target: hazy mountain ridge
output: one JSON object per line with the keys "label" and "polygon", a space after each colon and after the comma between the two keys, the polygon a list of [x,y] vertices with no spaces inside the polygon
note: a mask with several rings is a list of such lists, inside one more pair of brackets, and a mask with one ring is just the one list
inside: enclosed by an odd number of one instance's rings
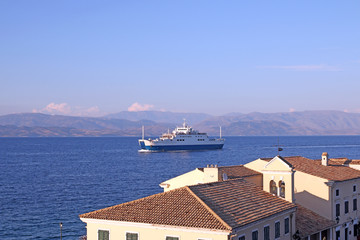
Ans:
{"label": "hazy mountain ridge", "polygon": [[181,124],[183,121],[183,119],[192,124],[196,124],[201,122],[213,116],[208,114],[198,113],[183,113],[159,111],[145,111],[133,112],[127,111],[123,111],[118,113],[106,115],[104,118],[111,119],[125,119],[133,121],[138,121],[146,119],[156,122],[174,123]]}
{"label": "hazy mountain ridge", "polygon": [[78,117],[58,115],[50,115],[38,113],[23,113],[19,114],[12,114],[0,116],[0,137],[33,136],[141,136],[141,127],[145,126],[148,134],[153,135],[157,135],[162,132],[166,128],[172,128],[176,125],[165,123],[158,123],[149,120],[133,121],[122,119],[91,118],[89,117]]}
{"label": "hazy mountain ridge", "polygon": [[[313,111],[278,113],[260,113],[256,112],[247,114],[235,113],[231,113],[223,116],[215,117],[207,114],[189,113],[185,116],[180,113],[162,112],[151,111],[147,112],[122,112],[115,116],[122,116],[126,119],[110,118],[111,115],[99,118],[81,117],[77,117],[57,115],[49,115],[37,113],[30,113],[12,114],[0,116],[0,137],[36,136],[141,136],[141,126],[145,126],[145,136],[157,136],[166,131],[180,125],[183,118],[186,118],[188,123],[201,132],[206,132],[210,135],[219,135],[219,127],[222,126],[222,134],[225,136],[267,136],[290,135],[355,135],[360,134],[360,114],[337,111]],[[189,119],[195,119],[195,123],[190,121]],[[154,116],[155,119],[146,119]],[[143,119],[141,120],[129,120],[131,119]]]}
{"label": "hazy mountain ridge", "polygon": [[354,113],[349,113],[338,111],[306,111],[302,112],[276,113],[260,113],[256,112],[247,114],[234,114],[219,117],[215,117],[204,121],[197,125],[198,128],[204,127],[210,133],[216,133],[214,128],[215,124],[223,126],[223,134],[226,135],[342,135],[353,135],[360,134],[360,114]]}

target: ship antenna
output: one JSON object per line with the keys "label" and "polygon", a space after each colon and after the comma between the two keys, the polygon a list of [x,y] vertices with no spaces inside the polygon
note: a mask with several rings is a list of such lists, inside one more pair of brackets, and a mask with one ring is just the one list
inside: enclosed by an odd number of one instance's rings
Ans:
{"label": "ship antenna", "polygon": [[183,126],[185,129],[186,125],[186,119],[184,117],[183,121],[184,120]]}
{"label": "ship antenna", "polygon": [[220,125],[220,140],[222,137],[222,130]]}

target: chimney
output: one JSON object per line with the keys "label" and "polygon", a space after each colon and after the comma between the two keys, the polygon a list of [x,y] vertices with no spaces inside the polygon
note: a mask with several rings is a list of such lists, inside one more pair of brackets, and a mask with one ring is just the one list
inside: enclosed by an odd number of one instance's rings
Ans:
{"label": "chimney", "polygon": [[322,155],[322,165],[327,166],[328,166],[328,153],[327,152],[323,152]]}
{"label": "chimney", "polygon": [[204,183],[215,182],[219,181],[220,179],[219,173],[219,169],[215,164],[215,167],[212,163],[209,167],[204,168]]}

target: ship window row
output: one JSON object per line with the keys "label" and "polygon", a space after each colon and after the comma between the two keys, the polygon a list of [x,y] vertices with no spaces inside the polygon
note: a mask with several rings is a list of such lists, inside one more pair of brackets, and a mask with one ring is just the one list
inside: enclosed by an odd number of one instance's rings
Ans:
{"label": "ship window row", "polygon": [[205,141],[205,139],[196,139],[199,141]]}
{"label": "ship window row", "polygon": [[[276,239],[280,238],[281,234],[280,221],[276,221],[274,225],[274,238]],[[263,229],[263,239],[266,240],[270,240],[270,227],[269,225],[265,225]],[[290,220],[288,217],[284,219],[284,235],[289,234],[290,230]],[[251,236],[251,240],[259,240],[259,232],[256,228],[256,230],[253,230]],[[238,239],[239,240],[246,240],[246,236],[245,235],[241,235]]]}
{"label": "ship window row", "polygon": [[177,141],[185,141],[185,139],[177,139]]}

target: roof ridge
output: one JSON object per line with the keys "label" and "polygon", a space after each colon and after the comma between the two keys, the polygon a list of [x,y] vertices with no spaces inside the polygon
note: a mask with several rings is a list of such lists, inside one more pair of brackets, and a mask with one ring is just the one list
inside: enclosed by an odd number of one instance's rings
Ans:
{"label": "roof ridge", "polygon": [[185,187],[180,187],[182,188],[177,188],[166,192],[162,192],[148,196],[138,199],[137,199],[122,203],[112,206],[100,209],[86,213],[79,215],[80,217],[84,217],[89,214],[98,213],[96,212],[112,209],[120,206],[124,206],[138,202],[157,197],[158,196],[165,195],[172,192],[179,191]]}
{"label": "roof ridge", "polygon": [[228,230],[232,230],[232,227],[227,223],[217,214],[199,197],[191,190],[189,186],[186,186],[183,188],[187,189],[190,194],[206,208],[211,214],[225,226]]}
{"label": "roof ridge", "polygon": [[240,166],[245,167],[244,164],[239,164],[241,165],[236,165],[224,166],[220,166],[217,168],[223,168],[236,167],[242,167]]}

